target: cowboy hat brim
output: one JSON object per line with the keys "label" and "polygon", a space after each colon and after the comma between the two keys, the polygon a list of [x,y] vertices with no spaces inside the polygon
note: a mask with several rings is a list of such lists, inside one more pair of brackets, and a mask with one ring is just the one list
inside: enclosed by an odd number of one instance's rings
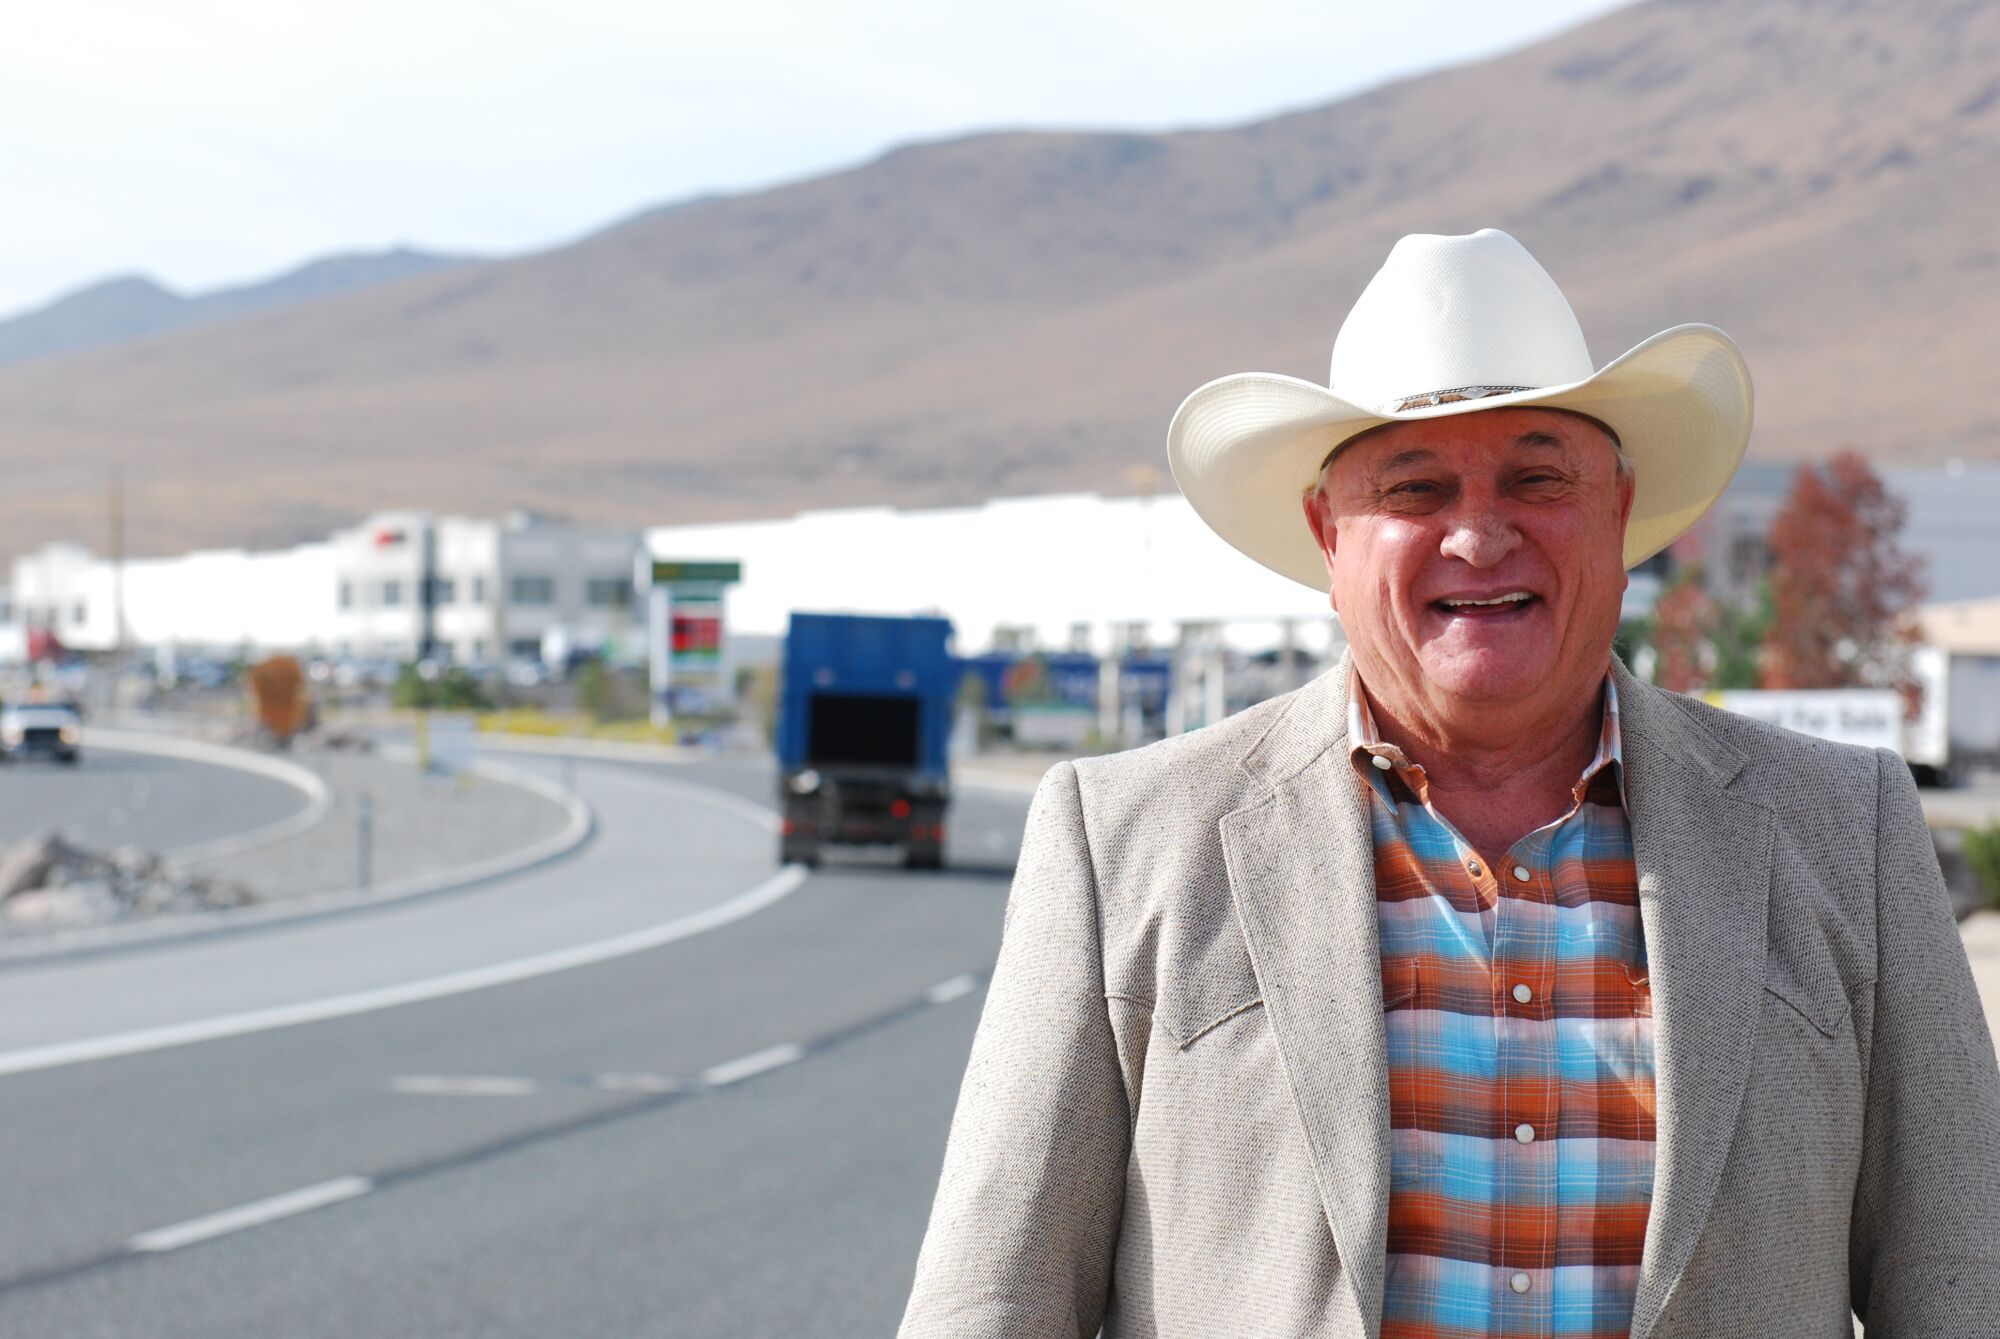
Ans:
{"label": "cowboy hat brim", "polygon": [[1329,589],[1325,563],[1300,510],[1300,497],[1314,482],[1322,462],[1338,444],[1379,425],[1511,407],[1571,409],[1601,420],[1617,432],[1634,470],[1635,498],[1624,541],[1624,564],[1629,569],[1660,551],[1693,526],[1719,498],[1742,461],[1752,425],[1753,391],[1747,367],[1734,341],[1714,326],[1687,323],[1655,335],[1579,382],[1407,410],[1382,412],[1353,404],[1325,386],[1278,374],[1247,373],[1224,377],[1198,388],[1181,404],[1169,428],[1168,451],[1172,475],[1200,518],[1230,544],[1267,568],[1321,591]]}

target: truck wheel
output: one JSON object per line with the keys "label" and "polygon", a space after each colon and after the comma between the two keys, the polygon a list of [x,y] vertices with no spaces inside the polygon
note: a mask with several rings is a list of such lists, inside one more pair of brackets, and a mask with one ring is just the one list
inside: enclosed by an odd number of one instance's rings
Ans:
{"label": "truck wheel", "polygon": [[940,870],[945,866],[942,847],[931,846],[920,848],[911,848],[906,851],[904,861],[905,869]]}
{"label": "truck wheel", "polygon": [[814,846],[793,844],[781,846],[780,857],[780,864],[799,864],[809,869],[818,868],[820,861],[818,848]]}

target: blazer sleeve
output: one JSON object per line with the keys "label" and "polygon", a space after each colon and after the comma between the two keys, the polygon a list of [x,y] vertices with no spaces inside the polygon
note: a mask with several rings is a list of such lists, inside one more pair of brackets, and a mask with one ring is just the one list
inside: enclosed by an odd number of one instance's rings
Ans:
{"label": "blazer sleeve", "polygon": [[1908,767],[1895,754],[1878,752],[1877,963],[1862,1160],[1850,1243],[1852,1299],[1871,1339],[1950,1339],[2000,1335],[2000,1081],[1992,1038],[1942,881],[1933,844]]}
{"label": "blazer sleeve", "polygon": [[1007,909],[1003,940],[952,1123],[942,1174],[900,1335],[905,1339],[1030,1339],[1097,1335],[1106,1303],[1114,1246],[1121,1218],[1129,1138],[1128,1104],[1104,994],[1097,896],[1075,767],[1063,762],[1046,774],[1034,797]]}

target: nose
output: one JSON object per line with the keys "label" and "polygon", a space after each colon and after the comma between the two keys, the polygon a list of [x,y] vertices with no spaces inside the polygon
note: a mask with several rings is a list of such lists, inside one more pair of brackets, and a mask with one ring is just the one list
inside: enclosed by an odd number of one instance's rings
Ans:
{"label": "nose", "polygon": [[1473,567],[1483,569],[1495,566],[1521,545],[1521,537],[1518,531],[1502,517],[1492,512],[1469,512],[1453,520],[1440,545],[1440,551],[1445,555],[1463,560]]}

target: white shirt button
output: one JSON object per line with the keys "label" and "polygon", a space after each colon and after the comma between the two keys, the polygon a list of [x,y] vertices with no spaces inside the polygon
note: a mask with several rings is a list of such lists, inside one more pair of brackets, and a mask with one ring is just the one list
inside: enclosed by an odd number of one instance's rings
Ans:
{"label": "white shirt button", "polygon": [[1518,1142],[1524,1145],[1532,1143],[1536,1136],[1536,1132],[1533,1126],[1527,1123],[1521,1123],[1514,1129],[1514,1135]]}
{"label": "white shirt button", "polygon": [[1532,1285],[1531,1277],[1525,1272],[1517,1272],[1511,1276],[1510,1285],[1516,1293],[1527,1293]]}
{"label": "white shirt button", "polygon": [[1383,755],[1372,755],[1372,763],[1377,769],[1384,770],[1390,770],[1394,765],[1391,759]]}
{"label": "white shirt button", "polygon": [[1518,1003],[1527,1004],[1533,1000],[1533,991],[1526,983],[1514,985],[1512,992],[1513,997]]}
{"label": "white shirt button", "polygon": [[1520,865],[1516,865],[1512,872],[1514,877],[1519,881],[1525,882],[1530,880],[1532,876],[1530,871],[1527,867]]}

